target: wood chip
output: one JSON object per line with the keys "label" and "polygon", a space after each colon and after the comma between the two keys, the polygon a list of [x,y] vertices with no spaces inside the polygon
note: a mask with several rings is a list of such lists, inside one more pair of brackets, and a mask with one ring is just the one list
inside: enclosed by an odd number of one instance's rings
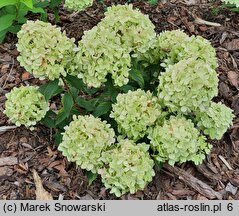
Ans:
{"label": "wood chip", "polygon": [[33,175],[34,183],[35,181],[36,191],[35,189],[36,199],[39,200],[53,200],[53,198],[51,194],[47,191],[44,188],[42,184],[41,178],[39,176],[35,169],[32,170]]}
{"label": "wood chip", "polygon": [[229,170],[233,170],[233,169],[230,165],[222,155],[220,155],[218,156],[220,160],[224,163]]}
{"label": "wood chip", "polygon": [[18,159],[15,157],[9,156],[11,157],[6,157],[0,158],[0,166],[9,166],[18,164]]}
{"label": "wood chip", "polygon": [[210,199],[214,199],[216,198],[221,200],[222,199],[222,195],[218,192],[214,191],[210,186],[198,179],[191,175],[185,171],[177,167],[173,167],[167,164],[166,163],[163,167],[175,175],[182,181],[187,185],[191,187],[197,191],[204,196]]}
{"label": "wood chip", "polygon": [[239,50],[239,39],[233,39],[233,40],[227,43],[226,46],[227,50],[232,51]]}
{"label": "wood chip", "polygon": [[9,130],[11,130],[17,128],[16,126],[1,126],[0,129],[0,134],[2,134]]}

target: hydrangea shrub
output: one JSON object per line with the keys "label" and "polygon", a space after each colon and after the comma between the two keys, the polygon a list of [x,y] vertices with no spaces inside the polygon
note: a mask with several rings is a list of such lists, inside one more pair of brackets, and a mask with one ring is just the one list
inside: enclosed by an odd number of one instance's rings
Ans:
{"label": "hydrangea shrub", "polygon": [[72,63],[74,56],[74,50],[76,47],[74,43],[74,39],[69,39],[65,34],[61,32],[60,28],[52,25],[48,23],[37,20],[38,21],[27,21],[27,23],[22,26],[21,30],[17,33],[18,39],[17,48],[21,55],[17,58],[21,66],[34,75],[36,78],[53,80],[60,77],[61,75],[66,76],[68,71],[74,70],[74,66]]}
{"label": "hydrangea shrub", "polygon": [[195,128],[192,121],[183,117],[177,116],[179,117],[171,116],[169,120],[164,122],[163,126],[157,125],[149,129],[149,136],[151,146],[154,151],[155,157],[159,162],[163,162],[168,161],[169,165],[173,165],[177,162],[182,163],[188,161],[192,161],[197,165],[201,163],[205,157],[205,154],[209,153],[212,146],[206,142],[206,138],[202,135],[200,135],[199,131]]}
{"label": "hydrangea shrub", "polygon": [[48,102],[46,101],[44,96],[38,91],[38,87],[34,86],[22,86],[17,88],[15,87],[8,93],[6,95],[5,109],[4,113],[7,115],[11,122],[12,122],[17,126],[25,125],[26,127],[30,127],[36,125],[37,122],[41,120],[49,109]]}
{"label": "hydrangea shrub", "polygon": [[[39,88],[35,87],[25,87],[15,88],[6,95],[7,99],[4,112],[16,126],[24,125],[28,127],[34,125],[39,121],[49,127],[56,128],[55,140],[58,148],[69,161],[74,162],[81,168],[86,170],[94,176],[101,175],[103,184],[108,188],[118,197],[127,192],[133,193],[144,188],[151,181],[154,174],[154,163],[163,163],[167,162],[172,165],[189,161],[200,164],[212,147],[206,140],[205,134],[214,139],[220,139],[232,122],[234,116],[231,109],[220,103],[215,103],[211,101],[218,92],[218,80],[216,71],[217,63],[215,50],[209,41],[199,36],[189,36],[181,30],[164,31],[157,35],[154,30],[154,26],[147,15],[141,13],[130,5],[117,5],[109,8],[104,17],[97,25],[90,30],[85,32],[78,46],[55,26],[39,21],[28,21],[22,28],[18,35],[19,40],[17,47],[20,53],[18,59],[21,65],[35,76],[41,79],[49,80]],[[74,10],[80,11],[92,1],[75,2],[70,0],[65,3]],[[53,108],[48,109],[48,101],[54,101],[57,97],[57,110]],[[117,135],[118,142],[114,143]]]}
{"label": "hydrangea shrub", "polygon": [[140,89],[136,91],[130,91],[124,94],[118,94],[117,99],[116,97],[117,102],[113,105],[111,114],[110,115],[111,118],[114,118],[118,125],[118,129],[120,133],[126,134],[127,137],[134,140],[137,140],[145,135],[148,127],[153,125],[160,115],[161,113],[161,108],[158,101],[157,97],[152,96],[152,94],[148,91],[146,92]]}
{"label": "hydrangea shrub", "polygon": [[127,192],[134,193],[145,188],[146,184],[150,182],[155,174],[153,169],[154,163],[150,156],[148,151],[149,145],[142,143],[135,144],[132,140],[125,139],[121,139],[116,145],[114,149],[104,152],[102,156],[102,159],[106,165],[100,172],[103,182],[106,188],[109,188],[111,193],[113,193],[118,197]]}
{"label": "hydrangea shrub", "polygon": [[208,106],[203,107],[203,110],[200,110],[196,112],[196,116],[197,126],[206,134],[212,139],[221,139],[223,135],[227,130],[228,126],[232,125],[232,121],[235,116],[233,115],[232,110],[223,104],[219,102],[219,103],[210,102]]}
{"label": "hydrangea shrub", "polygon": [[91,115],[87,116],[73,116],[73,120],[70,125],[65,127],[65,130],[62,143],[60,144],[58,148],[68,160],[74,162],[82,168],[92,172],[96,173],[103,165],[101,158],[102,153],[113,143],[115,142],[115,135],[114,130],[109,127],[111,126],[105,122],[107,121],[102,121],[98,118]]}

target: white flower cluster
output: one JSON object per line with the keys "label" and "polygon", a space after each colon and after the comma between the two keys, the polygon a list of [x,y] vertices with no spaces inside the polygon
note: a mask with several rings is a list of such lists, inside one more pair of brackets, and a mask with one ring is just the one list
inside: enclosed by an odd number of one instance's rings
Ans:
{"label": "white flower cluster", "polygon": [[6,94],[7,101],[5,103],[5,110],[4,112],[14,124],[18,126],[23,125],[27,127],[33,126],[44,117],[46,113],[49,109],[48,103],[45,99],[43,95],[38,91],[38,87],[32,86],[22,86],[18,88],[14,87],[10,92]]}
{"label": "white flower cluster", "polygon": [[27,21],[27,23],[23,25],[21,29],[18,33],[18,41],[17,48],[21,55],[17,59],[24,68],[31,73],[37,78],[43,79],[47,78],[48,79],[53,80],[60,77],[60,75],[66,76],[66,73],[75,69],[75,67],[72,63],[74,58],[74,49],[77,47],[74,43],[74,39],[69,39],[65,34],[61,32],[60,28],[44,22],[38,20],[36,21]]}

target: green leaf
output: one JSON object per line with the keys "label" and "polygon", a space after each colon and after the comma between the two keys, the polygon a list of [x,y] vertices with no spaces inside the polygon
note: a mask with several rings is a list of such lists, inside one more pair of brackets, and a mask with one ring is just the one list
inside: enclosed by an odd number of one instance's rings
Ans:
{"label": "green leaf", "polygon": [[90,186],[93,182],[94,181],[97,179],[98,174],[97,173],[93,173],[90,171],[86,171],[86,176],[89,182],[89,184]]}
{"label": "green leaf", "polygon": [[98,105],[93,113],[94,116],[97,117],[98,117],[105,114],[111,110],[112,104],[111,102],[107,101],[106,102],[102,102]]}
{"label": "green leaf", "polygon": [[82,90],[82,88],[84,84],[82,80],[76,77],[71,75],[67,75],[67,76],[63,78],[72,86],[80,90]]}
{"label": "green leaf", "polygon": [[144,86],[144,79],[141,72],[139,70],[133,69],[132,69],[129,74],[130,78],[137,82],[142,89]]}
{"label": "green leaf", "polygon": [[57,116],[56,123],[54,124],[58,125],[62,122],[68,117],[67,113],[63,110],[61,110],[58,114]]}
{"label": "green leaf", "polygon": [[19,0],[1,0],[0,3],[0,8],[5,7],[3,6],[13,5],[17,4],[17,1]]}
{"label": "green leaf", "polygon": [[51,1],[49,7],[52,8],[52,9],[60,6],[62,0],[53,0],[55,1]]}
{"label": "green leaf", "polygon": [[38,7],[34,7],[28,10],[32,11],[30,12],[37,13],[46,14],[45,10],[42,8]]}
{"label": "green leaf", "polygon": [[50,128],[55,128],[55,120],[56,114],[51,110],[49,110],[46,114],[45,116],[41,121],[44,125]]}
{"label": "green leaf", "polygon": [[59,145],[62,141],[62,136],[63,138],[62,132],[64,131],[60,130],[57,130],[57,131],[54,136],[55,140],[55,143],[58,147]]}
{"label": "green leaf", "polygon": [[65,93],[62,99],[63,101],[64,112],[67,114],[67,118],[69,116],[72,108],[74,104],[73,98],[72,98],[71,94],[67,92],[68,93]]}
{"label": "green leaf", "polygon": [[7,14],[5,15],[0,17],[0,32],[8,28],[12,25],[14,20],[16,17],[16,16],[11,14]]}
{"label": "green leaf", "polygon": [[25,4],[28,8],[32,9],[33,8],[33,4],[32,0],[20,0],[21,3]]}
{"label": "green leaf", "polygon": [[76,100],[76,103],[81,107],[82,107],[88,111],[89,111],[89,112],[94,110],[95,108],[94,104],[92,103],[90,102],[92,101],[88,101],[82,97],[78,97]]}
{"label": "green leaf", "polygon": [[5,37],[7,32],[8,32],[8,29],[4,29],[6,30],[0,31],[0,43],[2,43]]}
{"label": "green leaf", "polygon": [[7,29],[7,30],[12,33],[15,34],[19,31],[20,31],[21,27],[21,25],[14,25],[10,27]]}
{"label": "green leaf", "polygon": [[58,89],[58,84],[59,80],[58,79],[54,79],[56,80],[50,81],[47,83],[43,85],[39,88],[39,91],[44,95],[46,100],[49,100],[55,93]]}

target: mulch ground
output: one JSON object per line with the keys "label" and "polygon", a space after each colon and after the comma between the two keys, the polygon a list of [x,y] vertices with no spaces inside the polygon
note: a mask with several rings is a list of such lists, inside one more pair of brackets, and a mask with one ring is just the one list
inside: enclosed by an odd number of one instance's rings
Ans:
{"label": "mulch ground", "polygon": [[[196,166],[191,163],[186,163],[173,167],[166,164],[163,168],[157,170],[156,175],[153,180],[144,190],[132,195],[126,194],[119,199],[162,199],[166,200],[181,199],[195,199],[199,200],[214,199],[239,199],[239,121],[238,117],[239,113],[239,32],[239,13],[234,13],[227,9],[222,7],[220,1],[192,0],[182,1],[172,0],[170,1],[158,1],[157,5],[152,6],[144,1],[131,1],[135,7],[140,9],[143,13],[148,14],[155,25],[158,33],[164,30],[169,30],[181,28],[190,35],[200,35],[210,40],[216,49],[219,65],[217,71],[219,75],[219,95],[213,99],[217,102],[222,102],[233,109],[236,117],[232,126],[220,141],[208,140],[214,147],[202,165]],[[53,139],[54,132],[39,124],[35,130],[31,131],[23,127],[7,130],[0,134],[0,199],[36,199],[34,178],[31,171],[35,169],[41,178],[44,188],[56,199],[117,199],[114,195],[109,194],[102,184],[99,178],[89,186],[85,173],[74,164],[67,161],[57,149]],[[13,35],[8,35],[7,40],[0,47],[0,127],[12,125],[2,111],[4,110],[5,94],[15,86],[31,84],[36,86],[41,82],[20,67],[16,58],[18,54],[16,47],[17,38]],[[90,29],[99,22],[104,15],[104,5],[96,1],[93,6],[78,14],[72,14],[61,8],[59,24],[69,37],[74,37],[79,41],[84,31]],[[127,3],[122,0],[108,1],[104,3],[108,6],[114,3]],[[53,15],[50,11],[49,21],[54,23]],[[205,20],[211,22],[206,24]],[[53,101],[51,106],[55,106]]]}

